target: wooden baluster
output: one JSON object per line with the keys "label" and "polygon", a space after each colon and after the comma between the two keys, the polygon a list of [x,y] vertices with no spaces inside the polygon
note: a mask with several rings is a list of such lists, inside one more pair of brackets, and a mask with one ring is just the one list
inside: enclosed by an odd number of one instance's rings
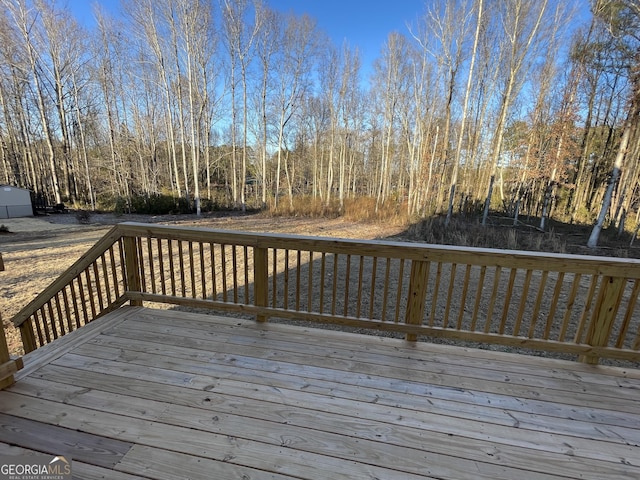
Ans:
{"label": "wooden baluster", "polygon": [[343,314],[345,317],[348,316],[349,300],[349,289],[350,281],[351,259],[351,254],[347,254],[346,259],[345,287],[344,302],[344,309]]}
{"label": "wooden baluster", "polygon": [[[151,293],[155,294],[157,293],[155,273],[155,265],[152,245],[152,241],[151,237],[147,237],[147,253],[148,257],[150,278],[151,286]],[[106,277],[106,272],[105,275]]]}
{"label": "wooden baluster", "polygon": [[364,256],[360,255],[359,265],[358,282],[357,294],[356,309],[357,307],[356,315],[357,319],[361,317],[362,298],[363,288],[363,283],[364,261]]}
{"label": "wooden baluster", "polygon": [[511,268],[507,287],[503,304],[503,308],[501,320],[499,330],[499,334],[503,336],[508,318],[508,314],[511,304],[511,300],[514,288],[515,280],[517,272],[517,269]]}
{"label": "wooden baluster", "polygon": [[75,327],[76,329],[81,327],[80,318],[80,312],[78,307],[77,296],[73,280],[71,283],[70,281],[70,288],[72,304],[74,313],[75,323]]}
{"label": "wooden baluster", "polygon": [[[95,302],[89,268],[87,267],[84,271],[86,285],[87,295],[90,304],[91,314],[89,321],[92,321],[97,315]],[[79,277],[80,279],[80,274]]]}
{"label": "wooden baluster", "polygon": [[175,297],[176,295],[176,281],[174,263],[173,243],[172,239],[168,239],[167,242],[168,249],[169,265],[170,279],[171,291],[171,295]]}
{"label": "wooden baluster", "polygon": [[[128,291],[133,292],[141,292],[141,284],[138,251],[136,237],[125,237],[124,242],[125,264],[126,268],[127,286]],[[142,300],[132,300],[130,303],[135,306],[142,306]]]}
{"label": "wooden baluster", "polygon": [[574,343],[582,343],[582,338],[584,334],[585,326],[588,318],[591,311],[593,299],[595,294],[597,285],[598,283],[599,275],[592,275],[589,288],[582,312],[576,331],[574,339]]}
{"label": "wooden baluster", "polygon": [[535,330],[537,323],[540,311],[543,301],[544,297],[544,293],[548,276],[548,272],[546,269],[542,274],[540,281],[538,292],[536,297],[536,301],[533,313],[531,317],[531,322],[528,334],[529,338],[535,338]]}
{"label": "wooden baluster", "polygon": [[375,301],[376,281],[377,265],[378,257],[373,256],[373,259],[371,275],[371,280],[369,306],[369,311],[368,318],[373,320],[374,307]]}
{"label": "wooden baluster", "polygon": [[162,296],[167,294],[166,286],[165,268],[163,256],[162,244],[162,240],[159,238],[157,238],[157,247],[158,255],[159,273]]}
{"label": "wooden baluster", "polygon": [[112,278],[114,283],[115,296],[118,298],[120,297],[119,284],[118,276],[116,266],[115,256],[113,246],[109,247],[109,257],[110,261]]}
{"label": "wooden baluster", "polygon": [[64,308],[64,312],[66,319],[67,333],[73,331],[72,317],[69,302],[66,286],[62,291],[63,304]]}
{"label": "wooden baluster", "polygon": [[312,311],[313,287],[313,251],[309,251],[308,283],[307,296],[307,311],[310,312]]}
{"label": "wooden baluster", "polygon": [[98,299],[99,311],[100,314],[105,308],[103,300],[103,289],[100,280],[98,268],[97,263],[97,259],[92,265],[95,281],[96,290],[96,294]]}
{"label": "wooden baluster", "polygon": [[325,288],[326,266],[326,252],[322,252],[321,257],[321,269],[320,278],[319,309],[319,313],[322,314],[324,313],[324,300]]}
{"label": "wooden baluster", "polygon": [[447,297],[444,316],[443,323],[443,328],[448,328],[450,312],[454,293],[455,280],[456,278],[457,264],[453,263],[451,266],[449,285],[447,293]]}
{"label": "wooden baluster", "polygon": [[521,294],[520,303],[512,335],[515,336],[519,336],[519,334],[526,307],[528,296],[532,275],[532,270],[528,269],[526,272],[524,281],[523,285],[521,289]]}
{"label": "wooden baluster", "polygon": [[186,298],[186,290],[185,271],[185,267],[183,247],[183,241],[178,239],[178,252],[179,268],[181,288],[181,292],[182,298]]}
{"label": "wooden baluster", "polygon": [[272,307],[277,308],[278,306],[277,285],[278,270],[277,266],[278,264],[277,255],[277,249],[274,248],[272,251]]}
{"label": "wooden baluster", "polygon": [[544,337],[545,341],[549,339],[551,332],[555,315],[559,301],[560,295],[564,281],[564,272],[560,272],[558,276],[554,290],[554,294],[551,303],[550,309],[545,327]]}
{"label": "wooden baluster", "polygon": [[295,309],[300,312],[301,283],[301,266],[302,262],[301,257],[301,251],[299,250],[297,251],[296,260],[296,305]]}
{"label": "wooden baluster", "polygon": [[334,253],[333,258],[333,267],[332,298],[331,315],[335,315],[337,306],[337,292],[338,270],[338,263],[339,255]]}
{"label": "wooden baluster", "polygon": [[142,241],[142,237],[136,237],[137,263],[139,271],[140,287],[140,291],[144,293],[147,292],[146,281],[145,264],[143,250]]}
{"label": "wooden baluster", "polygon": [[202,242],[198,242],[198,246],[200,263],[200,275],[201,287],[202,299],[207,299],[207,288],[206,283],[205,264],[204,245]]}
{"label": "wooden baluster", "polygon": [[[47,321],[46,312],[43,306],[39,310],[41,316],[42,322],[42,328],[43,328],[46,340],[46,343],[50,343],[52,340],[50,332],[50,329],[48,328]],[[35,318],[35,319],[37,323],[37,318]]]}
{"label": "wooden baluster", "polygon": [[[429,326],[434,326],[437,305],[439,292],[440,288],[440,283],[442,275],[442,262],[438,262],[437,267],[435,278],[435,282],[431,302],[431,307],[429,317]],[[427,266],[427,272],[426,274],[428,278],[429,272],[429,266]]]}
{"label": "wooden baluster", "polygon": [[502,269],[499,265],[494,271],[494,280],[492,292],[487,313],[487,317],[485,323],[484,333],[489,333],[491,329],[492,319],[496,301],[498,295],[499,287],[501,276]]}
{"label": "wooden baluster", "polygon": [[193,242],[189,240],[188,244],[189,262],[190,275],[191,295],[192,299],[197,297],[196,289],[197,291],[196,284],[194,253]]}
{"label": "wooden baluster", "polygon": [[469,263],[465,269],[465,273],[462,292],[460,300],[460,308],[458,313],[458,317],[456,325],[456,330],[461,330],[463,325],[464,316],[467,297],[470,282],[470,278],[472,267]]}
{"label": "wooden baluster", "polygon": [[390,288],[389,284],[390,280],[390,276],[391,258],[387,256],[386,263],[385,272],[385,276],[383,288],[383,295],[382,310],[380,318],[383,322],[386,321],[388,298]]}
{"label": "wooden baluster", "polygon": [[90,321],[88,317],[88,313],[86,303],[86,299],[83,286],[82,280],[82,276],[78,274],[77,278],[79,295],[80,297],[81,308],[85,326]]}
{"label": "wooden baluster", "polygon": [[[253,252],[254,262],[254,305],[260,307],[268,307],[268,283],[269,279],[268,274],[268,249],[266,248],[255,247]],[[264,322],[267,320],[267,316],[263,314],[258,314],[255,319],[259,322]]]}
{"label": "wooden baluster", "polygon": [[43,334],[43,329],[42,329],[40,324],[41,324],[40,320],[38,318],[38,314],[39,310],[36,310],[32,316],[33,320],[33,324],[35,325],[37,334],[38,334],[38,341],[40,346],[45,345],[46,343]]}
{"label": "wooden baluster", "polygon": [[109,279],[109,275],[106,260],[105,254],[103,253],[100,258],[101,262],[103,279],[104,279],[104,288],[107,302],[107,306],[111,305],[112,301],[112,290]]}
{"label": "wooden baluster", "polygon": [[486,274],[486,266],[483,265],[481,268],[477,287],[472,319],[470,330],[475,331],[481,304],[482,295],[484,290],[484,281]]}
{"label": "wooden baluster", "polygon": [[53,308],[53,303],[52,305],[53,298],[48,302],[46,304],[49,315],[49,319],[50,319],[49,325],[50,325],[54,340],[58,338],[58,333],[56,319]]}
{"label": "wooden baluster", "polygon": [[211,299],[214,301],[218,300],[218,282],[217,277],[218,275],[216,271],[216,254],[215,250],[216,248],[214,244],[210,242],[209,247],[209,255],[211,258],[211,288],[212,290],[211,295]]}
{"label": "wooden baluster", "polygon": [[227,287],[227,272],[226,249],[226,244],[220,244],[220,248],[221,268],[222,288],[223,290],[222,294],[224,302],[227,302],[228,298]]}
{"label": "wooden baluster", "polygon": [[573,278],[573,282],[569,296],[566,302],[566,309],[563,317],[562,326],[559,334],[558,341],[563,342],[565,341],[565,337],[571,320],[571,316],[575,302],[582,275],[580,274],[575,274]]}
{"label": "wooden baluster", "polygon": [[243,245],[244,265],[244,304],[250,304],[249,286],[250,282],[249,273],[249,264],[248,247]]}
{"label": "wooden baluster", "polygon": [[284,260],[284,290],[283,295],[284,305],[284,309],[287,310],[289,302],[288,300],[289,294],[289,250],[285,248],[284,255],[285,255]]}
{"label": "wooden baluster", "polygon": [[638,297],[640,293],[640,280],[636,279],[634,282],[633,288],[629,298],[629,300],[622,325],[616,343],[616,348],[623,348],[624,344],[633,315],[637,302]]}
{"label": "wooden baluster", "polygon": [[60,299],[60,292],[59,292],[51,299],[54,300],[56,309],[55,311],[57,314],[57,324],[59,328],[60,336],[64,336],[67,333],[65,329],[64,318],[62,311]]}
{"label": "wooden baluster", "polygon": [[[400,309],[402,302],[402,293],[404,276],[405,258],[401,258],[399,264],[399,269],[397,286],[395,306],[394,323],[399,323],[400,319]],[[426,275],[428,276],[428,270]]]}
{"label": "wooden baluster", "polygon": [[232,252],[232,268],[233,290],[233,303],[238,303],[238,283],[237,260],[237,248],[236,244],[231,246]]}

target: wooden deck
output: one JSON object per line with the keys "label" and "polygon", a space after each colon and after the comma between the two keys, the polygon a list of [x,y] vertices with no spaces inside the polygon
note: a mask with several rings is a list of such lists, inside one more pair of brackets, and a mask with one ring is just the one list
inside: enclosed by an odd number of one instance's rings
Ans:
{"label": "wooden deck", "polygon": [[33,451],[72,456],[75,479],[154,479],[465,479],[640,479],[640,370],[627,370],[518,355],[360,335],[165,310],[124,307],[26,356],[16,384],[0,394],[0,455]]}

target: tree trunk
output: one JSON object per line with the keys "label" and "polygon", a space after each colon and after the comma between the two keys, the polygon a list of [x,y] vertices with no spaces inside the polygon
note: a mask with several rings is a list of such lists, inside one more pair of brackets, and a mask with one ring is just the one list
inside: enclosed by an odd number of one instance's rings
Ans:
{"label": "tree trunk", "polygon": [[634,127],[640,120],[640,92],[634,92],[634,97],[632,100],[632,108],[626,120],[623,133],[610,178],[603,200],[601,209],[596,222],[593,228],[587,243],[588,248],[595,248],[598,243],[600,234],[604,225],[606,217],[611,205],[614,191],[619,179],[624,161],[627,154],[631,133]]}

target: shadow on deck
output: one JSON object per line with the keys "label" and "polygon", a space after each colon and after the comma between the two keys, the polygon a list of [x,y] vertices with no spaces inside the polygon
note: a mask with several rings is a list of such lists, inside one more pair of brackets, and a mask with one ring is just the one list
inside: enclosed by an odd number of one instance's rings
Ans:
{"label": "shadow on deck", "polygon": [[15,384],[0,394],[0,455],[36,452],[72,457],[74,478],[228,479],[463,479],[640,478],[640,371],[371,336],[175,311],[123,307],[25,356]]}

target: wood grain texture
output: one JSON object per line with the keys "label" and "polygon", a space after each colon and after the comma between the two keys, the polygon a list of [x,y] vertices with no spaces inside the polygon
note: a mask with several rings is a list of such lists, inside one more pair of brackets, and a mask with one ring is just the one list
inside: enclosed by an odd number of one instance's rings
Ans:
{"label": "wood grain texture", "polygon": [[86,433],[28,419],[0,413],[0,442],[32,449],[53,455],[62,455],[98,466],[112,469],[132,447],[132,443],[122,441],[99,435]]}
{"label": "wood grain texture", "polygon": [[[73,480],[142,480],[149,479],[152,477],[146,476],[133,475],[94,465],[82,462],[76,459],[72,459],[72,476]],[[16,456],[17,455],[41,455],[44,453],[31,449],[24,448],[0,442],[0,455]]]}
{"label": "wood grain texture", "polygon": [[[69,333],[120,306],[123,299],[137,306],[149,301],[254,314],[259,322],[279,318],[337,324],[350,327],[379,329],[405,335],[410,341],[426,336],[580,355],[580,359],[596,364],[601,357],[640,360],[640,312],[636,312],[637,298],[640,293],[640,261],[469,248],[382,241],[348,240],[124,223],[115,228],[12,320],[17,325],[27,324],[22,330],[26,352]],[[384,278],[377,279],[378,264],[386,263]],[[508,280],[500,275],[508,268],[510,272]],[[464,268],[464,276],[455,272]]]}
{"label": "wood grain texture", "polygon": [[[55,342],[25,357],[28,374],[0,395],[0,418],[10,434],[0,437],[0,451],[46,451],[60,438],[86,454],[77,460],[86,478],[217,479],[255,478],[284,479],[496,479],[526,478],[535,480],[597,478],[621,480],[640,477],[640,371],[449,346],[409,342],[404,340],[183,312],[128,307],[61,338],[59,352]],[[100,448],[106,456],[91,455]]]}

